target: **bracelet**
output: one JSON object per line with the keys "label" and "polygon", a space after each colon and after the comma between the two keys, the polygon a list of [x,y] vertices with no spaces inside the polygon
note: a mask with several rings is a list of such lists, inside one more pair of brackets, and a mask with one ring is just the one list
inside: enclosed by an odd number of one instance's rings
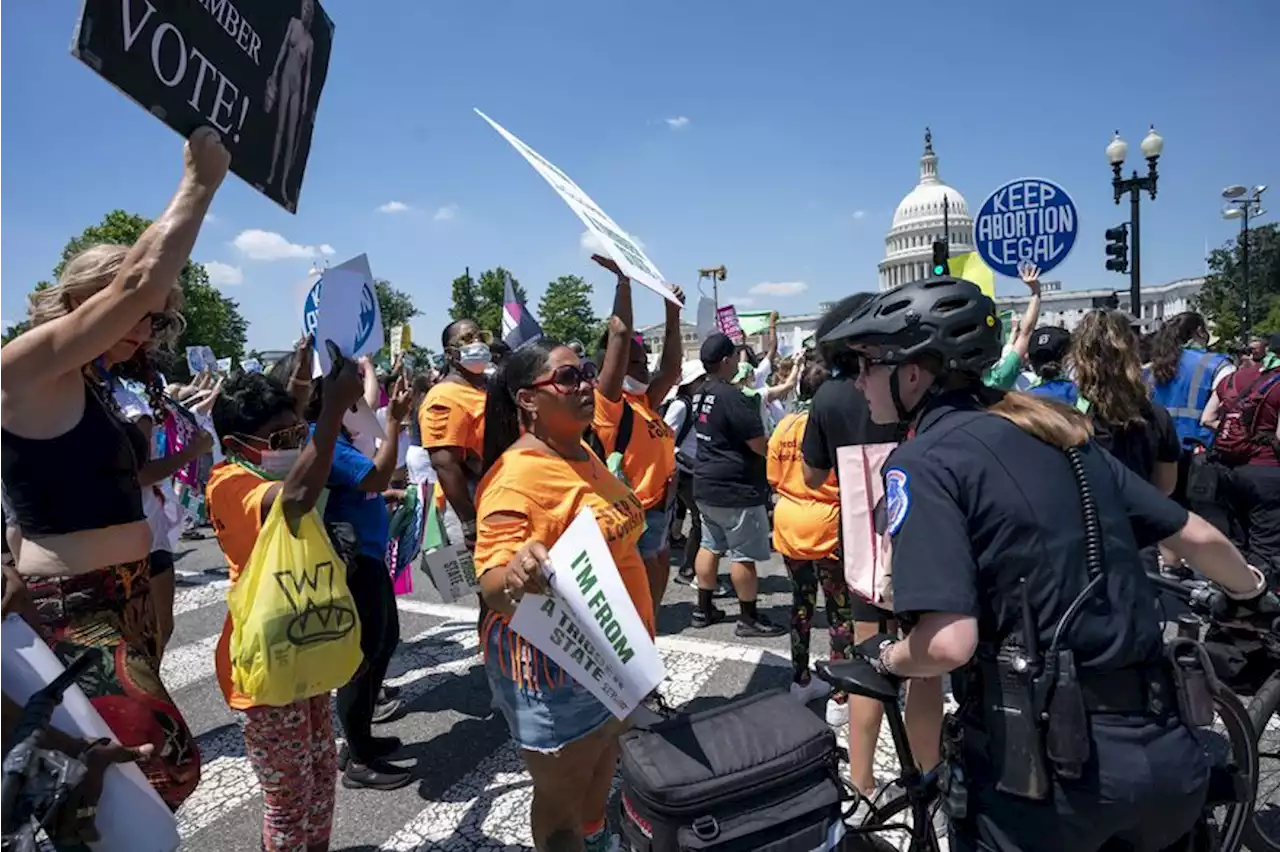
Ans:
{"label": "bracelet", "polygon": [[890,657],[890,649],[898,643],[887,640],[881,644],[877,657],[873,662],[874,669],[881,674],[897,676],[897,672],[892,664]]}
{"label": "bracelet", "polygon": [[1253,565],[1247,565],[1257,581],[1253,588],[1246,592],[1236,592],[1223,586],[1223,590],[1228,597],[1236,601],[1242,601],[1251,599],[1267,590],[1266,578],[1262,571]]}

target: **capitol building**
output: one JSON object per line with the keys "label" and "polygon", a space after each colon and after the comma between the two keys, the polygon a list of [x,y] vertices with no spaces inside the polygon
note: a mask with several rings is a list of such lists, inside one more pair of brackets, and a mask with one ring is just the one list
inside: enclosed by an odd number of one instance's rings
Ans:
{"label": "capitol building", "polygon": [[932,243],[950,237],[951,255],[973,251],[973,221],[963,196],[940,179],[938,168],[938,157],[933,149],[931,130],[926,128],[924,152],[920,160],[920,181],[899,203],[894,214],[891,227],[885,238],[885,257],[879,264],[878,286],[882,291],[931,276]]}

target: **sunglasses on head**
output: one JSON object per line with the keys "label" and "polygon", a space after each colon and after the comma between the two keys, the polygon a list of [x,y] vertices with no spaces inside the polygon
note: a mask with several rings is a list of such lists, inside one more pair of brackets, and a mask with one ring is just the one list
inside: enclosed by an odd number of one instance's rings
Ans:
{"label": "sunglasses on head", "polygon": [[588,362],[581,366],[567,365],[557,368],[548,379],[532,383],[529,387],[535,388],[553,387],[564,393],[571,393],[577,391],[584,384],[593,385],[598,377],[598,369],[594,363]]}

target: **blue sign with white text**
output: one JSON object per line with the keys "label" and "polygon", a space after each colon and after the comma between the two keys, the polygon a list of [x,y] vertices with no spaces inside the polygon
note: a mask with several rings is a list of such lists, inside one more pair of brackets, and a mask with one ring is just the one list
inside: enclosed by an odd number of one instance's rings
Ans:
{"label": "blue sign with white text", "polygon": [[1078,229],[1077,208],[1065,190],[1053,182],[1040,178],[1021,178],[1001,186],[986,199],[974,221],[974,240],[979,255],[992,270],[1007,277],[1019,278],[1019,264],[1032,263],[1039,267],[1042,274],[1054,268],[1064,260],[1074,245]]}

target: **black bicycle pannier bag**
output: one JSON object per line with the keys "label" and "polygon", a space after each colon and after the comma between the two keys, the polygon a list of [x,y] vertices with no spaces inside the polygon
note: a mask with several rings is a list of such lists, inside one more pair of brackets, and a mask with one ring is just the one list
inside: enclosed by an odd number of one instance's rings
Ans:
{"label": "black bicycle pannier bag", "polygon": [[712,852],[812,852],[826,848],[843,833],[834,733],[823,721],[782,690],[773,690],[700,713],[676,715],[648,727],[630,730],[621,737],[621,808],[624,840],[634,852],[683,852],[702,849]]}

